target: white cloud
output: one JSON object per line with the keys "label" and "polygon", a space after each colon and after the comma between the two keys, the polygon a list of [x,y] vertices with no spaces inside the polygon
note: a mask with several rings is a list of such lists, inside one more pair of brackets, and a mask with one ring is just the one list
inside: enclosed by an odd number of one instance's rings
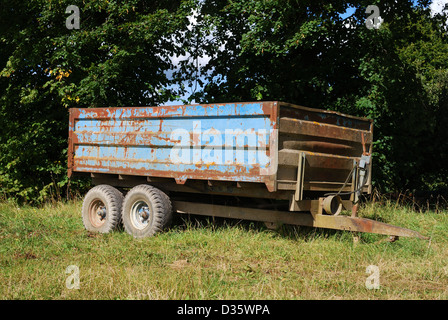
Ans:
{"label": "white cloud", "polygon": [[448,0],[433,0],[430,6],[431,11],[433,15],[438,14],[436,13],[441,13],[444,8],[447,3],[448,5]]}

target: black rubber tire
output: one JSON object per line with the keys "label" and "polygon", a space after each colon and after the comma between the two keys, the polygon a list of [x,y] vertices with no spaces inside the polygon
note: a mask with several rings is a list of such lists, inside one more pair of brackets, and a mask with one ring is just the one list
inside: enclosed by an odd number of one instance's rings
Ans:
{"label": "black rubber tire", "polygon": [[[171,202],[168,196],[162,191],[152,186],[143,184],[132,188],[126,195],[123,201],[122,212],[122,218],[125,231],[135,238],[143,238],[153,236],[167,229],[171,224],[173,215],[173,211]],[[149,217],[144,221],[136,221],[137,219],[135,215],[136,211],[135,205],[144,203],[149,208]]]}
{"label": "black rubber tire", "polygon": [[[83,224],[86,230],[91,232],[108,233],[118,228],[121,223],[121,215],[123,198],[123,194],[117,189],[109,185],[98,185],[88,191],[84,199],[82,207],[82,218]],[[96,218],[94,213],[96,205],[102,205],[106,208],[106,214],[104,219],[100,220]]]}

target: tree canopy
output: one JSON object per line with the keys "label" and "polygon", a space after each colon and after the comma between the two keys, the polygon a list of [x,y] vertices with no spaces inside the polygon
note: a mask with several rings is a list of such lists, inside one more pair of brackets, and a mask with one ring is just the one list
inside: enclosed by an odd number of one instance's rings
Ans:
{"label": "tree canopy", "polygon": [[[448,134],[444,127],[448,119],[448,47],[446,10],[434,15],[429,8],[430,1],[391,1],[258,0],[98,1],[24,1],[2,0],[0,40],[0,193],[27,201],[42,201],[53,191],[67,187],[66,168],[68,109],[72,107],[95,107],[161,105],[187,95],[187,102],[207,103],[233,101],[279,100],[315,108],[325,108],[374,119],[374,183],[381,191],[410,190],[440,191],[447,188]],[[80,8],[80,29],[66,29],[66,9],[71,4]],[[366,21],[370,14],[365,11],[369,5],[377,5],[382,22],[379,28],[367,28]],[[206,57],[207,64],[199,67],[198,59]],[[192,92],[187,91],[186,82],[197,89]]]}

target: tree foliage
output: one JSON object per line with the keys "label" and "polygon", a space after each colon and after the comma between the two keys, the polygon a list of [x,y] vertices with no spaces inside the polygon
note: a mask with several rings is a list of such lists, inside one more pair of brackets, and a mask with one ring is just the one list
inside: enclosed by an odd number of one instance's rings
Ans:
{"label": "tree foliage", "polygon": [[[0,34],[0,192],[28,201],[40,201],[68,184],[66,176],[66,161],[68,122],[68,109],[72,107],[103,107],[137,105],[157,105],[176,98],[183,90],[168,89],[176,80],[167,73],[174,67],[170,57],[183,54],[189,45],[183,41],[181,31],[187,28],[192,2],[167,0],[151,1],[130,0],[124,1],[52,1],[44,0],[18,1],[2,1],[0,16],[2,23]],[[68,5],[77,5],[80,9],[80,30],[66,28],[66,20],[71,15],[66,13]]]}
{"label": "tree foliage", "polygon": [[[189,100],[204,103],[232,101],[280,100],[312,107],[330,109],[375,119],[374,183],[382,190],[436,190],[447,186],[448,134],[444,127],[448,119],[448,47],[446,14],[432,15],[429,9],[429,1],[385,1],[264,0],[156,0],[95,1],[91,0],[35,0],[31,1],[1,0],[0,53],[0,193],[27,201],[42,201],[53,191],[67,187],[66,162],[68,124],[68,109],[72,107],[95,107],[160,105],[186,94],[185,82],[200,88],[189,95]],[[80,30],[66,28],[66,9],[70,4],[80,7]],[[373,4],[379,6],[382,22],[380,29],[368,29],[366,7]],[[199,68],[198,59],[205,56],[209,59],[206,65]],[[343,16],[348,9],[353,14]]]}
{"label": "tree foliage", "polygon": [[[281,100],[311,107],[330,109],[375,119],[374,135],[375,139],[374,182],[382,191],[409,190],[435,190],[447,187],[447,162],[448,136],[444,127],[448,115],[447,94],[448,50],[446,14],[432,15],[429,8],[429,1],[349,1],[258,1],[254,0],[228,1],[205,1],[201,14],[202,20],[198,27],[209,31],[209,36],[202,39],[212,60],[202,72],[207,84],[195,97],[199,101]],[[366,20],[369,16],[365,9],[371,4],[379,6],[382,22],[378,29],[367,29]],[[354,13],[348,17],[342,16],[350,8]]]}

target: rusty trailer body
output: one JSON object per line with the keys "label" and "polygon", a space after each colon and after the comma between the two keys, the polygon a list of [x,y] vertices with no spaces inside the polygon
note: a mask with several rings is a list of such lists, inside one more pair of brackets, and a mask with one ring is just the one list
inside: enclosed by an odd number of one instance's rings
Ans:
{"label": "rusty trailer body", "polygon": [[[123,220],[127,231],[137,237],[151,235],[163,229],[168,222],[152,225],[158,216],[171,215],[170,211],[206,215],[262,221],[273,227],[284,223],[399,236],[424,237],[414,231],[358,217],[356,211],[359,194],[371,192],[371,160],[373,133],[373,120],[346,115],[332,111],[313,109],[276,101],[262,102],[230,103],[150,107],[98,108],[70,109],[68,175],[89,174],[98,188],[86,196],[83,208],[84,226],[94,231],[107,232],[114,228],[118,222],[107,224],[108,215],[119,215],[114,220]],[[165,204],[159,213],[152,202],[156,197]],[[340,214],[341,209],[353,210],[350,216]],[[124,198],[120,190],[130,190]]]}

